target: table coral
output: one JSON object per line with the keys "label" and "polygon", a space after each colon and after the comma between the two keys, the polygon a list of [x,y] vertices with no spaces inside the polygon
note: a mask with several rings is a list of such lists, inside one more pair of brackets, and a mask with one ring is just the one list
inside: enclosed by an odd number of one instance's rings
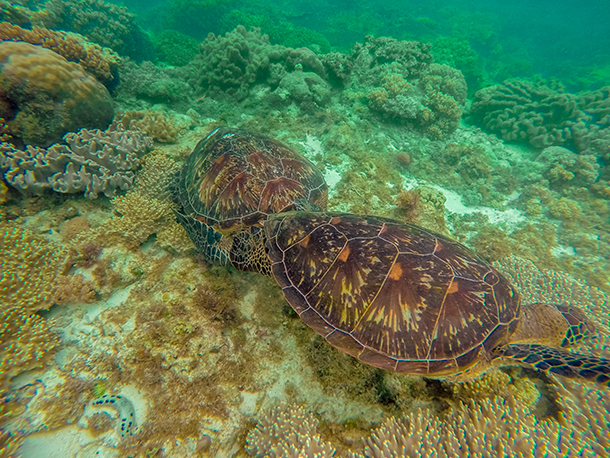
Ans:
{"label": "table coral", "polygon": [[64,133],[81,128],[104,128],[112,121],[113,112],[112,99],[107,89],[93,77],[87,74],[80,65],[72,63],[50,50],[22,42],[0,41],[0,116],[7,120],[12,136],[20,139],[23,143],[44,146],[59,140]]}
{"label": "table coral", "polygon": [[8,22],[1,22],[0,27],[0,41],[23,41],[35,45],[39,45],[55,52],[67,60],[81,65],[86,71],[94,76],[100,82],[108,87],[114,86],[120,60],[119,56],[111,50],[89,42],[82,36],[78,34],[52,30],[35,26],[30,30]]}
{"label": "table coral", "polygon": [[67,134],[64,138],[65,144],[55,144],[47,149],[29,146],[24,150],[19,150],[6,143],[0,144],[0,151],[4,154],[0,159],[0,167],[7,183],[19,189],[39,193],[47,189],[51,189],[57,192],[66,193],[84,192],[85,197],[92,199],[97,198],[100,193],[104,193],[107,197],[113,197],[117,189],[128,190],[133,183],[133,171],[139,167],[139,156],[152,147],[152,139],[136,131],[124,130],[120,123],[115,123],[105,131],[80,129],[80,132]]}

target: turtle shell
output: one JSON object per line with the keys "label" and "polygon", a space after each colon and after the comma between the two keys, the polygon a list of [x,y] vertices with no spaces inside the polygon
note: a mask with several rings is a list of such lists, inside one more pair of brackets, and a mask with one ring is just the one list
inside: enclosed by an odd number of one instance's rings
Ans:
{"label": "turtle shell", "polygon": [[489,364],[491,350],[506,343],[517,327],[520,310],[518,295],[507,280],[491,266],[466,247],[445,237],[415,226],[377,217],[330,213],[291,212],[270,217],[265,224],[267,252],[271,261],[273,275],[283,289],[286,299],[305,322],[332,345],[370,365],[398,372],[439,377],[459,374],[472,369],[479,363]]}
{"label": "turtle shell", "polygon": [[258,134],[224,127],[216,129],[198,143],[180,171],[176,175],[171,188],[174,201],[178,204],[178,219],[184,226],[197,247],[209,260],[224,263],[232,261],[240,268],[254,255],[263,263],[264,251],[262,247],[260,224],[270,214],[308,207],[325,209],[327,201],[327,186],[321,173],[309,160],[279,142]]}

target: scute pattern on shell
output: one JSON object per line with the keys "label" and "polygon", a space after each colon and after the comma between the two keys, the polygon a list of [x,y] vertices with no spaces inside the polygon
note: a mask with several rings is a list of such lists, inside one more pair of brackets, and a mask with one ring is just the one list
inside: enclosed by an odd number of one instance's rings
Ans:
{"label": "scute pattern on shell", "polygon": [[[199,142],[181,170],[176,176],[172,188],[173,199],[179,206],[178,219],[185,227],[196,245],[208,259],[226,264],[234,256],[242,260],[250,259],[250,253],[241,253],[242,247],[249,246],[256,252],[259,238],[256,234],[246,238],[250,243],[233,244],[232,237],[243,231],[250,231],[271,214],[296,209],[298,202],[325,210],[327,201],[327,186],[321,173],[310,161],[281,143],[261,135],[224,127],[215,130]],[[231,249],[237,250],[233,255]]]}
{"label": "scute pattern on shell", "polygon": [[368,364],[393,371],[435,376],[463,373],[480,363],[489,362],[491,350],[508,342],[519,321],[519,298],[507,280],[491,266],[461,244],[413,225],[399,223],[379,217],[329,213],[288,212],[270,217],[265,224],[267,251],[272,263],[272,272],[290,303],[305,322],[334,346]]}

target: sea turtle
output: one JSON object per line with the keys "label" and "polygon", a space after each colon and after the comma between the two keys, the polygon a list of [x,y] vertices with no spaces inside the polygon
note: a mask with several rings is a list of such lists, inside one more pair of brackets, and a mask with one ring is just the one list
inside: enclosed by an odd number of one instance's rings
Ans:
{"label": "sea turtle", "polygon": [[285,297],[304,322],[334,346],[368,364],[387,370],[436,378],[470,378],[509,358],[551,373],[586,379],[610,385],[610,360],[570,352],[562,349],[594,334],[595,329],[581,310],[562,304],[521,304],[518,293],[504,276],[464,245],[414,225],[401,223],[385,218],[337,213],[290,212],[270,216],[264,223],[266,250],[272,264],[272,274],[282,288]]}
{"label": "sea turtle", "polygon": [[328,194],[326,183],[321,173],[309,160],[277,141],[255,133],[223,127],[214,130],[198,143],[182,168],[175,176],[171,188],[173,199],[178,205],[177,219],[185,228],[198,249],[208,260],[225,264],[229,262],[243,270],[254,270],[269,274],[269,263],[264,251],[261,239],[261,223],[271,214],[297,209],[326,209]]}
{"label": "sea turtle", "polygon": [[[507,359],[529,364],[541,370],[566,376],[582,378],[610,385],[610,361],[593,356],[576,354],[562,349],[593,334],[596,330],[580,310],[561,304],[521,304],[518,293],[498,271],[466,247],[448,238],[416,226],[378,217],[325,212],[326,186],[320,182],[321,176],[310,163],[277,143],[252,134],[225,129],[211,134],[214,141],[204,140],[203,147],[198,145],[175,182],[174,194],[181,207],[179,218],[197,245],[206,255],[228,260],[242,270],[255,270],[272,275],[282,288],[285,298],[304,321],[332,345],[368,364],[387,370],[436,378],[470,378]],[[243,145],[265,145],[264,151],[279,149],[283,153],[265,157],[288,157],[303,165],[307,172],[296,182],[308,184],[296,199],[282,198],[283,204],[276,213],[252,205],[243,216],[241,201],[249,192],[243,185],[218,187],[217,181],[226,183],[225,174],[237,177],[242,173],[225,172],[226,165],[259,153],[250,151],[245,155]],[[217,217],[220,204],[206,205],[208,196],[218,194],[233,202],[231,217]],[[251,244],[244,244],[235,234],[249,234]],[[318,211],[303,211],[302,198]],[[256,257],[256,262],[246,262],[248,257]],[[230,234],[222,236],[228,226]]]}

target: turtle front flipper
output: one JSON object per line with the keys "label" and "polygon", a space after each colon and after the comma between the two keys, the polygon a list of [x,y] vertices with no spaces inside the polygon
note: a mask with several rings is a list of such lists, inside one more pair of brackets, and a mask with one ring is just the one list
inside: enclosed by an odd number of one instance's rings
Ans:
{"label": "turtle front flipper", "polygon": [[597,357],[574,353],[561,349],[551,348],[543,345],[533,344],[511,344],[502,347],[496,351],[496,357],[509,358],[531,365],[537,369],[550,373],[556,374],[570,378],[579,378],[610,386],[610,360]]}

